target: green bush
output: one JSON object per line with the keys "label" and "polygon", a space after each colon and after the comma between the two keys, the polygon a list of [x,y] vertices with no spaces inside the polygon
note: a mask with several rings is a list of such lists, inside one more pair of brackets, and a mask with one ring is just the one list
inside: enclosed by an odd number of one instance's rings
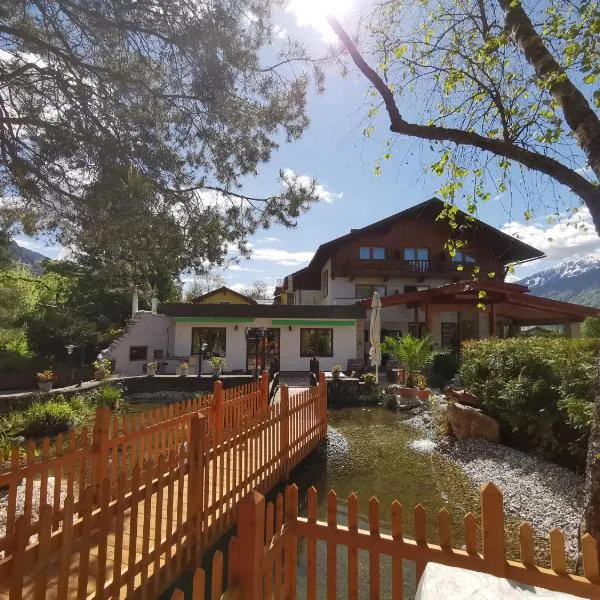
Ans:
{"label": "green bush", "polygon": [[442,389],[449,383],[450,383],[459,370],[460,363],[458,354],[451,350],[444,350],[435,353],[432,362],[430,372],[430,382],[432,387]]}
{"label": "green bush", "polygon": [[498,420],[505,439],[509,442],[539,452],[548,458],[579,468],[584,464],[593,404],[597,357],[600,346],[600,340],[533,337],[529,338],[489,339],[470,342],[464,345],[460,374],[466,388],[479,398],[486,413]]}
{"label": "green bush", "polygon": [[600,338],[600,317],[588,317],[584,319],[581,328],[581,332],[584,337],[589,338]]}
{"label": "green bush", "polygon": [[90,396],[91,401],[98,407],[107,407],[113,410],[118,409],[122,396],[122,392],[120,388],[116,386],[108,384],[101,384]]}
{"label": "green bush", "polygon": [[54,436],[60,433],[66,432],[78,426],[81,421],[81,417],[68,402],[53,400],[45,403],[39,402],[35,402],[22,413],[22,435],[26,437],[37,438],[47,436]]}

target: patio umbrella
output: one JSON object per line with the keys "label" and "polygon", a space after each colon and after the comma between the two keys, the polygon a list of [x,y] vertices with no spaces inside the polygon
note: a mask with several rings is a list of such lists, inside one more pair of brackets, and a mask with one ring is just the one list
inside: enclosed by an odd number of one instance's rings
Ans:
{"label": "patio umbrella", "polygon": [[369,354],[371,365],[375,366],[376,381],[378,384],[378,368],[381,363],[381,341],[380,337],[381,321],[381,302],[378,291],[375,291],[373,295],[371,306],[370,327],[370,332],[369,339],[371,346]]}

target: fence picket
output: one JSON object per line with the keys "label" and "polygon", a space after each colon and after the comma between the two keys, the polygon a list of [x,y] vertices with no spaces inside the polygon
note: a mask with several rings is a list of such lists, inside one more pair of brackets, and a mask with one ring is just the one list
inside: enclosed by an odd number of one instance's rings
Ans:
{"label": "fence picket", "polygon": [[39,554],[41,564],[37,564],[38,573],[35,579],[35,591],[34,596],[35,600],[44,600],[46,593],[46,588],[48,576],[49,549],[50,539],[52,528],[52,507],[45,503],[40,510]]}
{"label": "fence picket", "polygon": [[[337,590],[337,548],[336,544],[332,542],[327,542],[327,598],[336,598]],[[337,496],[334,490],[330,490],[327,499],[327,526],[332,529],[337,529]]]}
{"label": "fence picket", "polygon": [[[358,600],[358,550],[354,547],[348,546],[348,596],[349,600]],[[347,498],[348,524],[349,531],[356,533],[358,530],[358,496],[354,493]],[[316,540],[310,539],[308,543],[316,544]],[[316,592],[314,589],[311,598],[316,598]],[[315,572],[312,577],[316,578],[316,564],[315,565]],[[313,487],[314,492],[314,496],[316,500],[316,491]],[[316,555],[313,559],[316,563]]]}
{"label": "fence picket", "polygon": [[522,522],[519,528],[520,558],[522,563],[526,566],[533,567],[535,563],[534,548],[533,528],[531,524],[527,522]]}
{"label": "fence picket", "polygon": [[562,574],[566,573],[566,563],[564,543],[564,535],[559,529],[554,528],[549,531],[549,536],[551,559],[551,567],[554,572],[558,574]]}
{"label": "fence picket", "polygon": [[449,550],[451,547],[450,517],[450,515],[447,509],[444,508],[439,511],[438,516],[439,542],[440,547],[445,550]]}
{"label": "fence picket", "polygon": [[220,600],[222,593],[223,564],[223,555],[221,551],[217,550],[213,556],[211,580],[211,600]]}
{"label": "fence picket", "polygon": [[[392,600],[402,600],[403,594],[403,562],[401,557],[396,552],[392,557]],[[398,543],[402,543],[402,530],[403,508],[398,500],[393,500],[391,507],[391,531],[393,539]]]}
{"label": "fence picket", "polygon": [[68,590],[70,564],[72,557],[73,527],[73,496],[69,495],[65,500],[64,511],[64,517],[63,536],[60,551],[60,562],[58,579],[57,584],[57,598],[66,598]]}
{"label": "fence picket", "polygon": [[[424,506],[419,504],[414,508],[415,532],[415,540],[418,544],[427,545],[426,536],[426,512]],[[421,558],[416,561],[416,581],[419,582],[425,568],[426,564]]]}
{"label": "fence picket", "polygon": [[78,577],[78,589],[77,596],[78,600],[85,600],[87,596],[89,565],[91,545],[91,533],[93,497],[94,491],[91,485],[85,489],[81,499],[80,506],[80,513],[82,520],[82,529],[80,547]]}

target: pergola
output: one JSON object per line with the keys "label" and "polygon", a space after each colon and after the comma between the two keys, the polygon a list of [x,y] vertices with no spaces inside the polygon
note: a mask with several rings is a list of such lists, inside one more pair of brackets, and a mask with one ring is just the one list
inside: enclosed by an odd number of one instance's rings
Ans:
{"label": "pergola", "polygon": [[[426,327],[430,330],[431,311],[459,311],[468,307],[475,307],[479,302],[485,304],[489,317],[489,333],[494,336],[498,317],[509,318],[515,326],[544,325],[579,323],[589,316],[600,316],[600,309],[530,295],[528,286],[495,281],[478,281],[474,280],[455,283],[425,290],[393,295],[382,298],[382,307],[405,305],[415,310],[415,321],[417,321],[417,312],[420,308],[424,312]],[[370,308],[371,299],[363,301],[365,308]],[[484,293],[481,298],[480,292]]]}

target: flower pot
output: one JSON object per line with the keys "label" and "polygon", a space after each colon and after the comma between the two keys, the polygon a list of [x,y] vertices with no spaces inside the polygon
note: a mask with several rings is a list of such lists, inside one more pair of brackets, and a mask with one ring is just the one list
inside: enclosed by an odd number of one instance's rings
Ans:
{"label": "flower pot", "polygon": [[221,374],[222,368],[220,367],[212,367],[213,375],[213,377],[218,378]]}
{"label": "flower pot", "polygon": [[180,376],[182,377],[186,377],[188,374],[188,368],[187,366],[185,367],[180,367]]}
{"label": "flower pot", "polygon": [[426,389],[418,389],[417,392],[417,397],[421,400],[426,401],[429,399],[430,393],[430,389],[428,388]]}
{"label": "flower pot", "polygon": [[402,387],[399,389],[399,393],[402,398],[412,399],[417,398],[418,390],[417,388],[411,387]]}
{"label": "flower pot", "polygon": [[44,392],[48,392],[52,390],[53,385],[53,381],[40,381],[38,383],[40,391]]}
{"label": "flower pot", "polygon": [[147,367],[147,376],[152,377],[156,375],[157,368],[155,367]]}

